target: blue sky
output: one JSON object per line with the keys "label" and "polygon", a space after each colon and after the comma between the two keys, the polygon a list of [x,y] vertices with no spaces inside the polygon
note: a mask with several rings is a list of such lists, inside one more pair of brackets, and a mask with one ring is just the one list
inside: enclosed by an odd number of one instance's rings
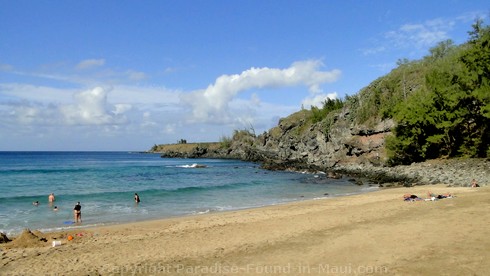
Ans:
{"label": "blue sky", "polygon": [[328,97],[342,98],[354,94],[377,78],[389,72],[400,58],[419,59],[441,40],[452,39],[457,45],[465,42],[472,24],[477,17],[487,20],[490,10],[488,1],[447,0],[443,1],[289,1],[285,0],[263,1],[49,1],[0,0],[0,150],[146,150],[155,144],[174,143],[181,139],[191,142],[219,141],[223,137],[231,137],[233,130],[253,128],[258,135],[276,125],[279,118],[320,103]]}

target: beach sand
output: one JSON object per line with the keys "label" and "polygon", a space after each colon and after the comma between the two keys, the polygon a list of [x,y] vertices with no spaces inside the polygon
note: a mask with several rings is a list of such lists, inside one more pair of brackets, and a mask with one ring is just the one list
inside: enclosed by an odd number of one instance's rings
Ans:
{"label": "beach sand", "polygon": [[[255,275],[259,274],[292,275],[322,274],[327,275],[490,275],[490,187],[473,188],[447,187],[443,185],[432,185],[407,188],[397,188],[350,196],[306,201],[260,208],[102,227],[81,229],[68,232],[43,234],[32,231],[34,235],[46,237],[47,242],[30,242],[27,234],[19,236],[17,241],[1,245],[0,275],[43,275],[48,273],[63,275],[165,275],[184,274]],[[413,194],[426,198],[428,190],[439,194],[450,192],[457,197],[435,201],[405,202],[402,197],[405,193]],[[54,237],[62,241],[62,246],[52,247],[51,242]],[[69,235],[75,237],[71,242],[65,238]]]}

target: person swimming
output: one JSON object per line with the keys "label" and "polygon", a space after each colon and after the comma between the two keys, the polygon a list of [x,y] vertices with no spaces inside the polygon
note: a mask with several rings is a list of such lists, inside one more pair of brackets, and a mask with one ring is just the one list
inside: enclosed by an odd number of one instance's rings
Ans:
{"label": "person swimming", "polygon": [[138,194],[136,193],[135,192],[134,197],[135,203],[140,203],[140,198]]}

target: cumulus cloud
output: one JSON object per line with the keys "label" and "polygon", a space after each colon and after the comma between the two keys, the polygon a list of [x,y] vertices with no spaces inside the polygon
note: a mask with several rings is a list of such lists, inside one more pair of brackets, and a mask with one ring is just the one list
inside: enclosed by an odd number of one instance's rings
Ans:
{"label": "cumulus cloud", "polygon": [[321,92],[320,85],[324,83],[336,81],[340,76],[340,70],[322,71],[320,69],[323,65],[321,61],[317,60],[307,60],[293,63],[289,68],[282,69],[274,68],[252,68],[235,75],[223,75],[217,78],[214,84],[209,85],[206,89],[196,91],[186,94],[181,97],[183,103],[192,107],[192,120],[204,122],[224,122],[230,120],[228,112],[229,103],[240,93],[252,89],[274,88],[298,86],[307,86],[310,92],[315,93]]}
{"label": "cumulus cloud", "polygon": [[71,105],[62,106],[60,110],[64,117],[65,122],[69,124],[92,125],[99,125],[121,123],[118,119],[122,119],[117,116],[131,107],[127,105],[119,105],[114,107],[115,109],[113,112],[109,111],[107,101],[107,91],[100,87],[97,87],[91,90],[87,90],[79,93],[74,96],[75,104]]}
{"label": "cumulus cloud", "polygon": [[[117,125],[127,123],[126,113],[133,108],[131,104],[125,103],[109,104],[107,100],[108,90],[100,87],[71,94],[71,102],[64,99],[60,101],[56,101],[56,95],[69,94],[65,91],[63,94],[55,89],[47,89],[37,91],[40,92],[45,92],[46,98],[42,101],[36,97],[28,98],[33,88],[29,86],[19,94],[27,98],[13,98],[8,102],[0,103],[0,111],[1,121],[7,125],[13,125],[17,124],[22,125],[43,126],[52,125],[50,126],[79,125]],[[5,96],[9,94],[4,91],[0,94]],[[15,86],[19,89],[23,86]]]}
{"label": "cumulus cloud", "polygon": [[77,64],[76,69],[80,70],[84,70],[89,69],[95,67],[99,67],[104,65],[105,63],[105,59],[86,59],[88,60],[84,60]]}

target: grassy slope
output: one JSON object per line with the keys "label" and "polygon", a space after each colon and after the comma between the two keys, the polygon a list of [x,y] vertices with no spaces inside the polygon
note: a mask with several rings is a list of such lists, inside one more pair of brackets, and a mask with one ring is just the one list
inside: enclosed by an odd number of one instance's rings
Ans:
{"label": "grassy slope", "polygon": [[217,142],[209,142],[207,143],[197,143],[175,144],[165,144],[159,145],[155,148],[157,149],[152,149],[153,152],[174,152],[189,153],[193,151],[198,147],[203,148],[207,148],[210,150],[218,149],[220,147],[221,143]]}

